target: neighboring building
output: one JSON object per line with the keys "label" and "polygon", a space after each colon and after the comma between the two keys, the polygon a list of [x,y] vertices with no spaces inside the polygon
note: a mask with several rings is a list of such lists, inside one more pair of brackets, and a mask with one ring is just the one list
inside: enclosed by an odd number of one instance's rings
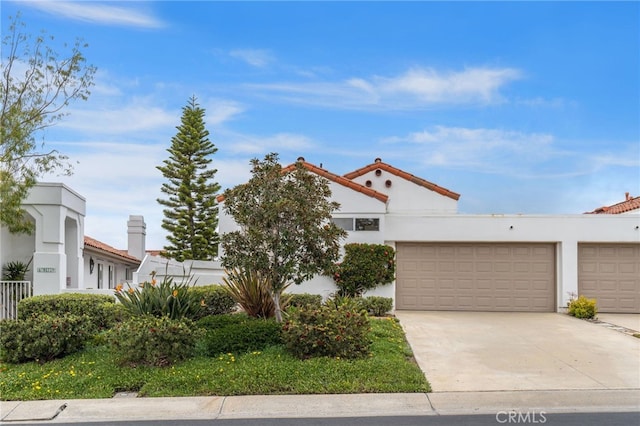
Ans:
{"label": "neighboring building", "polygon": [[[573,294],[584,294],[597,298],[601,312],[640,312],[640,217],[632,215],[462,215],[456,213],[459,194],[403,171],[376,159],[373,163],[340,177],[299,158],[307,170],[329,179],[333,199],[342,206],[334,215],[334,222],[349,232],[345,242],[383,243],[395,247],[397,270],[395,282],[377,289],[370,293],[394,298],[396,309],[419,310],[509,311],[552,312],[564,309]],[[290,286],[289,291],[321,293],[326,297],[337,290],[330,277],[318,276],[299,286]],[[237,229],[235,222],[220,208],[219,223],[221,235]],[[283,168],[291,171],[293,165]]]}
{"label": "neighboring building", "polygon": [[625,200],[621,202],[614,204],[610,206],[606,206],[600,207],[591,212],[586,213],[589,214],[640,214],[640,196],[634,197],[630,196],[628,191],[625,195]]}
{"label": "neighboring building", "polygon": [[132,282],[133,278],[133,274],[139,267],[141,263],[140,259],[129,254],[124,250],[119,250],[99,241],[85,235],[84,240],[84,249],[83,253],[84,261],[84,289],[114,289],[118,283],[128,282]]}
{"label": "neighboring building", "polygon": [[84,235],[85,199],[66,185],[59,183],[38,183],[32,188],[22,206],[34,224],[34,234],[11,234],[5,227],[0,227],[0,265],[4,265],[10,261],[31,262],[30,269],[25,278],[33,283],[33,295],[52,294],[68,291],[81,291],[85,290],[110,294],[117,283],[132,279],[133,274],[139,267],[145,255],[145,224],[142,216],[130,215],[128,223],[128,237],[129,247],[127,251],[118,250],[106,244]]}

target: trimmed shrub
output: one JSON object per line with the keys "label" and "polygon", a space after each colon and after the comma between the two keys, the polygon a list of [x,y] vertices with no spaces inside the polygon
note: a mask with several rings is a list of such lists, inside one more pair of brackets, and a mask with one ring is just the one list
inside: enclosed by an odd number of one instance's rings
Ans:
{"label": "trimmed shrub", "polygon": [[370,315],[379,317],[384,316],[389,312],[390,312],[393,306],[393,299],[391,298],[376,296],[368,296],[370,297],[356,299],[359,307],[364,310]]}
{"label": "trimmed shrub", "polygon": [[597,313],[597,307],[595,299],[589,299],[582,295],[575,299],[571,300],[568,305],[568,314],[577,318],[586,319],[591,319],[595,317]]}
{"label": "trimmed shrub", "polygon": [[157,317],[167,316],[172,319],[186,318],[191,319],[197,318],[204,305],[204,300],[200,299],[198,293],[191,291],[193,287],[190,283],[190,278],[178,283],[174,282],[173,277],[166,276],[159,284],[155,278],[155,272],[152,272],[152,281],[144,282],[135,287],[128,285],[128,289],[124,291],[122,283],[117,285],[115,291],[115,296],[122,305],[133,315],[139,316],[150,315]]}
{"label": "trimmed shrub", "polygon": [[250,317],[245,314],[226,314],[215,316],[206,317],[198,321],[198,326],[205,329],[204,345],[207,356],[216,356],[222,353],[240,353],[261,350],[269,346],[282,344],[281,335],[282,326],[273,319],[266,319]]}
{"label": "trimmed shrub", "polygon": [[210,285],[206,286],[197,286],[190,288],[190,291],[196,295],[195,298],[204,302],[204,306],[200,311],[193,319],[197,320],[206,316],[219,315],[230,313],[236,309],[236,302],[224,289],[221,285]]}
{"label": "trimmed shrub", "polygon": [[394,280],[395,274],[395,252],[392,247],[382,244],[368,244],[352,243],[345,245],[345,255],[343,261],[335,265],[331,272],[334,280],[338,288],[338,294],[342,296],[355,297],[361,296],[365,291],[373,289],[380,285],[388,284]]}
{"label": "trimmed shrub", "polygon": [[70,293],[64,293],[62,294],[33,296],[20,301],[18,305],[18,319],[26,319],[43,315],[60,316],[67,314],[79,316],[85,315],[89,316],[95,325],[100,329],[110,327],[114,322],[114,316],[113,305],[116,303],[114,297],[108,295],[94,294]]}
{"label": "trimmed shrub", "polygon": [[122,365],[143,365],[166,366],[193,356],[197,342],[202,336],[201,330],[195,326],[191,320],[185,318],[177,319],[172,319],[166,316],[162,317],[156,317],[149,315],[135,316],[117,325],[107,333],[106,341]]}
{"label": "trimmed shrub", "polygon": [[319,308],[322,304],[322,295],[316,294],[302,293],[304,294],[292,294],[288,295],[289,299],[288,307],[305,308]]}
{"label": "trimmed shrub", "polygon": [[358,358],[366,356],[369,352],[371,341],[368,335],[370,330],[369,320],[366,313],[356,308],[350,303],[335,305],[326,304],[317,309],[293,309],[290,313],[289,317],[283,328],[283,341],[288,351],[300,359],[325,356],[329,357],[352,358]]}
{"label": "trimmed shrub", "polygon": [[0,322],[0,345],[2,349],[2,355],[4,362],[17,363],[31,361],[44,362],[79,351],[97,330],[91,317],[84,315],[80,316],[64,313],[59,315],[42,314],[12,321],[7,320]]}

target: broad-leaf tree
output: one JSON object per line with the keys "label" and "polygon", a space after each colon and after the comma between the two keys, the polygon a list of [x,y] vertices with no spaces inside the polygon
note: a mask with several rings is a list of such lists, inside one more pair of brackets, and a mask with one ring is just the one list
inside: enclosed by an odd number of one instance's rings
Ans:
{"label": "broad-leaf tree", "polygon": [[42,33],[35,37],[25,32],[25,26],[18,15],[12,19],[2,43],[2,75],[0,79],[0,221],[11,233],[29,233],[33,231],[33,223],[27,219],[22,203],[39,178],[51,172],[72,173],[66,156],[60,154],[55,150],[45,149],[43,141],[38,143],[36,139],[44,129],[57,123],[67,114],[63,111],[73,100],[86,100],[89,96],[96,68],[87,64],[81,49],[88,47],[78,38],[72,46],[63,44],[66,53],[60,54],[51,47],[55,38]]}
{"label": "broad-leaf tree", "polygon": [[157,167],[167,180],[161,188],[162,193],[168,198],[156,200],[165,207],[162,227],[169,232],[167,239],[170,243],[164,247],[165,256],[181,261],[186,259],[197,260],[209,260],[216,256],[219,242],[216,230],[218,219],[217,203],[215,197],[221,187],[214,181],[217,170],[209,167],[212,161],[211,156],[218,150],[208,138],[209,134],[205,127],[205,110],[198,105],[196,97],[194,95],[183,109],[180,125],[176,127],[178,132],[171,140],[171,147],[167,149],[170,155],[168,159],[163,161],[164,165]]}
{"label": "broad-leaf tree", "polygon": [[238,268],[257,272],[269,280],[276,309],[276,319],[281,322],[280,295],[282,289],[290,283],[299,284],[319,273],[326,272],[339,257],[340,241],[347,234],[330,220],[333,212],[339,208],[339,204],[330,200],[331,194],[329,183],[326,179],[308,171],[300,160],[291,169],[283,169],[279,163],[277,154],[271,152],[262,161],[252,160],[252,179],[224,192],[224,211],[232,216],[239,226],[239,230],[223,234],[221,238],[223,251],[222,263],[225,268]]}

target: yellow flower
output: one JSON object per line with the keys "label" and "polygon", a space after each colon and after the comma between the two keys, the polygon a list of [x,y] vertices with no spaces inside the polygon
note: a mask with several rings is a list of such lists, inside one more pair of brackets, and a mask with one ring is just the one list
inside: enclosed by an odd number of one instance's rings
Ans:
{"label": "yellow flower", "polygon": [[155,286],[157,282],[155,278],[154,277],[151,281],[151,285],[154,286]]}
{"label": "yellow flower", "polygon": [[120,292],[121,292],[123,288],[123,284],[121,283],[120,283],[116,285],[115,290],[115,291],[119,293]]}
{"label": "yellow flower", "polygon": [[134,292],[135,292],[133,288],[129,288],[128,291],[129,294],[134,294]]}
{"label": "yellow flower", "polygon": [[177,297],[178,295],[178,290],[174,290],[172,293],[173,297]]}
{"label": "yellow flower", "polygon": [[206,307],[206,304],[203,298],[200,303],[201,308],[202,307]]}
{"label": "yellow flower", "polygon": [[144,284],[146,283],[143,282],[139,284],[139,287],[144,288]]}

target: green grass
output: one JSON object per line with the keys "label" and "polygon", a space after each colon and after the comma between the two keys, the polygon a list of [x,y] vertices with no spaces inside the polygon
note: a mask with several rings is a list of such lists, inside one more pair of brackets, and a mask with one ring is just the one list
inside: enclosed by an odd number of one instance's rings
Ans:
{"label": "green grass", "polygon": [[291,356],[280,346],[271,347],[263,351],[241,354],[226,354],[215,358],[197,357],[170,367],[121,367],[105,346],[91,346],[76,354],[43,364],[34,363],[12,364],[0,363],[0,400],[26,400],[92,398],[111,398],[116,392],[135,391],[142,396],[154,397],[167,396],[244,395],[403,392],[430,392],[430,386],[420,369],[412,360],[412,354],[400,325],[395,319],[372,319],[372,350],[369,358],[356,360],[325,358],[299,360]]}

